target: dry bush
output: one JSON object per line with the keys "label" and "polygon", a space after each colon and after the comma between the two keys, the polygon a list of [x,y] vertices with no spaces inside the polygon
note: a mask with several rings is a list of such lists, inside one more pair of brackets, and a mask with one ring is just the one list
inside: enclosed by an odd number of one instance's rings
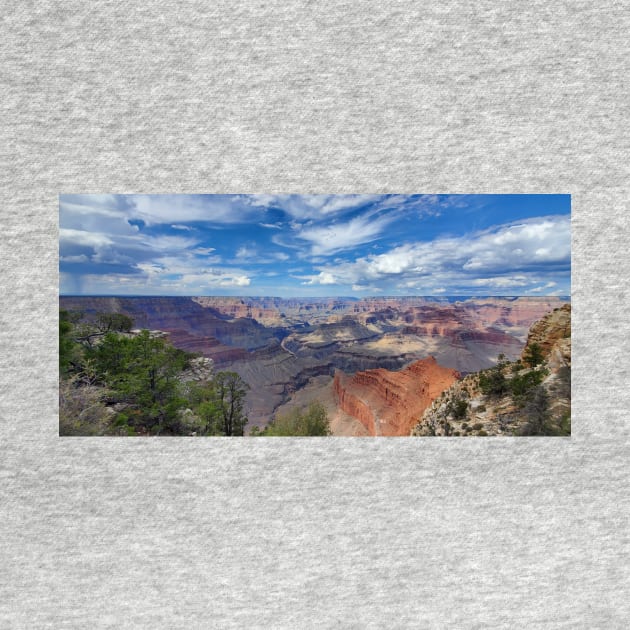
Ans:
{"label": "dry bush", "polygon": [[101,401],[106,393],[104,388],[93,386],[79,386],[76,377],[59,381],[59,434],[63,436],[76,436],[80,435],[87,436],[108,434],[112,432],[112,420],[115,414]]}

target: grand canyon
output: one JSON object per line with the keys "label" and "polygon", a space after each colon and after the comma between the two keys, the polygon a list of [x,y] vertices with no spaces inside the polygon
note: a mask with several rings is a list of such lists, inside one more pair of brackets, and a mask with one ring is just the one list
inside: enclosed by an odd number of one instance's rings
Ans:
{"label": "grand canyon", "polygon": [[472,374],[494,367],[499,357],[508,362],[520,360],[533,326],[550,314],[568,308],[568,299],[557,297],[407,297],[351,298],[177,297],[120,297],[60,296],[60,309],[81,313],[88,319],[98,313],[121,313],[133,319],[135,329],[148,329],[167,336],[174,347],[199,354],[214,371],[227,370],[237,373],[249,387],[244,405],[248,420],[245,434],[264,428],[277,416],[316,401],[325,407],[333,436],[407,436],[418,430],[416,425],[437,400]]}

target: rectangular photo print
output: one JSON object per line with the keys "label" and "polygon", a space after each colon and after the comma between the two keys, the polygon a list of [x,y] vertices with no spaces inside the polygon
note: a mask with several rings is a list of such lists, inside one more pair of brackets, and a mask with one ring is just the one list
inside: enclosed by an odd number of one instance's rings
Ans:
{"label": "rectangular photo print", "polygon": [[571,195],[283,194],[64,194],[59,196],[59,433],[63,436],[304,436],[395,437],[569,436],[571,432]]}

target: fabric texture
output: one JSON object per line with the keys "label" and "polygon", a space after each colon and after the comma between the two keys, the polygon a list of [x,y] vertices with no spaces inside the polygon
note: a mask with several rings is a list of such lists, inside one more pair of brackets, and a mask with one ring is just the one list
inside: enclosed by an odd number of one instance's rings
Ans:
{"label": "fabric texture", "polygon": [[[0,26],[2,230],[0,365],[0,628],[627,628],[630,620],[628,353],[628,97],[630,13],[626,2],[329,2],[59,2],[7,3]],[[572,193],[573,431],[572,438],[332,439],[58,438],[57,420],[58,194],[66,192]]]}

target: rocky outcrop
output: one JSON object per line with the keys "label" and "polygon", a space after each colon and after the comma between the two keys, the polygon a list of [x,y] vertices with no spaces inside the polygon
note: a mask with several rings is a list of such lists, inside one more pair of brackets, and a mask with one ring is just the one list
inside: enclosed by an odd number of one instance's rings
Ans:
{"label": "rocky outcrop", "polygon": [[350,377],[339,371],[335,373],[333,386],[340,408],[346,413],[358,419],[368,430],[371,435],[394,436],[408,435],[410,429],[435,397],[457,380],[459,374],[454,370],[440,366],[433,356],[416,362],[397,372],[392,372],[381,368],[359,372]]}
{"label": "rocky outcrop", "polygon": [[185,383],[188,382],[208,381],[213,378],[214,368],[214,364],[213,360],[205,357],[198,357],[191,360],[187,368],[180,373],[179,380]]}
{"label": "rocky outcrop", "polygon": [[[505,361],[491,369],[468,375],[444,391],[426,410],[411,434],[416,436],[527,435],[570,435],[571,389],[571,306],[567,304],[552,310],[530,327],[527,343],[523,350],[519,361],[511,362]],[[531,365],[532,347],[535,343],[539,347],[541,364]]]}
{"label": "rocky outcrop", "polygon": [[[526,345],[522,354],[522,360],[526,355],[531,345],[535,343],[540,347],[544,359],[549,359],[550,355],[555,351],[562,359],[566,363],[570,364],[571,313],[571,308],[569,304],[566,304],[561,307],[555,309],[550,313],[532,325],[529,332]],[[556,355],[555,359],[557,362],[558,358]]]}

